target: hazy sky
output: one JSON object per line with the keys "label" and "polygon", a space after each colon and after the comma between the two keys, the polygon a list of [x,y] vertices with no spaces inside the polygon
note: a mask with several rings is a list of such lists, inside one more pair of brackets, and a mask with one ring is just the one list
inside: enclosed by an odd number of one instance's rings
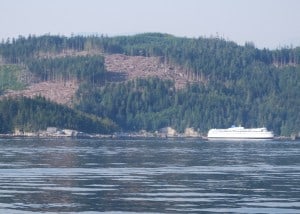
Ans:
{"label": "hazy sky", "polygon": [[217,36],[242,44],[249,40],[259,47],[275,48],[289,45],[300,46],[300,0],[0,0],[0,39],[15,37],[19,35],[28,36],[29,34],[42,35],[47,33],[64,35],[68,36],[72,34],[85,34],[124,35],[129,35],[146,32],[156,32],[169,33],[177,36],[196,37],[202,36],[206,37]]}

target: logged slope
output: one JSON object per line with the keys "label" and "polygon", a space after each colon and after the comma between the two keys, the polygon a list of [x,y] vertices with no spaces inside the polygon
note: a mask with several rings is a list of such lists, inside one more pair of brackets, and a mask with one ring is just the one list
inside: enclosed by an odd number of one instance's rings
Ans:
{"label": "logged slope", "polygon": [[[157,77],[161,79],[174,81],[176,89],[180,89],[185,87],[187,83],[195,83],[200,81],[188,73],[178,65],[164,62],[160,57],[130,56],[122,54],[106,54],[104,57],[105,66],[107,71],[107,82],[115,82],[126,81],[141,78]],[[33,82],[25,88],[20,90],[7,90],[4,95],[4,97],[24,96],[29,97],[33,97],[40,95],[50,100],[60,104],[65,104],[70,106],[73,98],[79,86],[78,80],[58,80],[52,79],[48,81],[41,81]],[[100,53],[84,51],[86,52],[67,52],[62,55],[53,55],[52,57],[57,58],[75,56],[87,56],[90,54],[100,54]]]}
{"label": "logged slope", "polygon": [[[32,73],[34,77],[40,81],[34,86],[30,86],[19,94],[36,94],[40,92],[43,96],[51,95],[47,97],[59,103],[68,103],[72,96],[76,109],[102,117],[108,117],[116,121],[122,129],[131,131],[143,129],[156,130],[165,126],[171,126],[182,131],[186,127],[193,127],[204,132],[213,127],[227,127],[233,124],[241,124],[247,127],[264,126],[278,134],[283,135],[297,134],[300,129],[300,48],[284,48],[272,51],[266,49],[260,50],[250,43],[241,46],[229,41],[219,38],[179,38],[167,34],[148,33],[132,36],[102,37],[88,37],[78,36],[69,38],[65,37],[47,35],[39,37],[31,36],[27,38],[22,37],[0,45],[1,60],[2,64],[16,65]],[[16,88],[2,82],[0,93],[6,90]],[[25,86],[10,78],[13,85]],[[68,86],[69,81],[73,81],[79,85]],[[44,90],[33,89],[35,86]]]}
{"label": "logged slope", "polygon": [[[141,78],[157,77],[166,80],[173,80],[176,88],[180,89],[186,86],[187,83],[197,82],[197,79],[190,76],[180,66],[173,64],[173,65],[163,62],[160,57],[129,56],[121,54],[106,54],[104,57],[105,61],[105,65],[107,72],[107,82],[115,82],[126,81]],[[64,80],[64,81],[52,79],[48,81],[38,81],[32,83],[25,88],[20,90],[7,90],[4,95],[4,97],[24,96],[29,97],[34,97],[39,95],[45,97],[50,100],[60,104],[65,104],[70,106],[73,98],[79,86],[78,80]],[[82,56],[89,55],[89,52],[70,52],[63,55],[64,57],[77,55]],[[57,57],[62,57],[58,55]]]}
{"label": "logged slope", "polygon": [[71,106],[73,97],[78,88],[78,84],[76,81],[56,82],[46,81],[48,82],[44,82],[34,83],[27,87],[26,89],[22,90],[14,91],[16,90],[10,90],[5,93],[3,97],[18,97],[23,96],[33,98],[37,96],[41,96],[46,98],[52,101],[57,103],[66,105]]}
{"label": "logged slope", "polygon": [[107,71],[115,73],[119,73],[118,75],[119,77],[124,76],[126,80],[131,80],[139,78],[144,78],[155,77],[160,78],[166,80],[170,80],[174,81],[176,89],[180,89],[185,87],[188,82],[192,83],[193,82],[197,82],[197,79],[192,76],[189,76],[186,71],[179,66],[179,65],[167,63],[163,61],[161,57],[157,57],[133,56],[129,56],[122,54],[107,54],[105,57],[105,64]]}

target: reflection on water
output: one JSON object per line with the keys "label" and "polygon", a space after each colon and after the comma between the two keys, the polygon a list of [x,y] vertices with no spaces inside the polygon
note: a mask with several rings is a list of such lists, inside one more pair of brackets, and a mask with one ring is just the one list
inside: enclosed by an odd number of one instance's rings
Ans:
{"label": "reflection on water", "polygon": [[57,139],[53,140],[39,139],[0,139],[0,213],[65,212],[136,212],[159,213],[197,213],[201,212],[208,213],[300,213],[300,142],[271,141],[265,142],[207,142],[195,140],[85,140]]}

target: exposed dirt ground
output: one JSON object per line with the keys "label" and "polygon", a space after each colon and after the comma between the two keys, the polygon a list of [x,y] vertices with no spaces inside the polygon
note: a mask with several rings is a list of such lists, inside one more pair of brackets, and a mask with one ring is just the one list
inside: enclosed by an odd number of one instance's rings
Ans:
{"label": "exposed dirt ground", "polygon": [[184,87],[188,81],[195,81],[187,75],[185,71],[177,66],[171,65],[167,63],[162,61],[159,57],[154,57],[132,56],[128,56],[120,54],[114,54],[112,55],[105,55],[105,61],[106,69],[111,72],[115,72],[123,74],[125,73],[128,80],[139,78],[153,77],[155,76],[163,79],[167,79],[174,80],[176,89]]}
{"label": "exposed dirt ground", "polygon": [[68,105],[70,105],[72,100],[72,98],[78,88],[78,84],[74,81],[58,82],[48,82],[50,81],[46,82],[34,83],[24,90],[20,91],[14,91],[10,90],[3,96],[6,97],[22,96],[29,97],[42,96],[53,101],[57,103]]}
{"label": "exposed dirt ground", "polygon": [[[187,83],[197,81],[194,77],[189,76],[187,72],[177,66],[172,65],[165,62],[158,57],[129,56],[118,54],[114,54],[110,55],[104,55],[105,59],[105,65],[110,77],[109,81],[122,81],[131,80],[137,78],[156,77],[173,80],[177,89],[183,88]],[[20,91],[8,91],[3,97],[14,96],[21,96],[32,97],[40,95],[43,96],[52,101],[62,104],[70,105],[72,101],[72,98],[78,88],[78,83],[75,81],[70,81],[64,82],[58,81],[60,82],[41,82],[32,84],[24,90]],[[66,55],[81,55],[94,54],[96,53],[82,52],[77,53],[71,53]]]}

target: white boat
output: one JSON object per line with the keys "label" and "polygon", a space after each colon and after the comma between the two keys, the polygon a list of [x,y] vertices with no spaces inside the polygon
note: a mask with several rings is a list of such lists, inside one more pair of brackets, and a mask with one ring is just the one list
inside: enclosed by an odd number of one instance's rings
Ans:
{"label": "white boat", "polygon": [[246,128],[239,126],[241,127],[233,127],[226,129],[210,129],[208,133],[207,138],[210,140],[222,140],[226,139],[231,140],[237,139],[235,140],[253,140],[257,139],[258,140],[262,140],[273,139],[274,135],[272,131],[268,131],[265,127],[259,128]]}

